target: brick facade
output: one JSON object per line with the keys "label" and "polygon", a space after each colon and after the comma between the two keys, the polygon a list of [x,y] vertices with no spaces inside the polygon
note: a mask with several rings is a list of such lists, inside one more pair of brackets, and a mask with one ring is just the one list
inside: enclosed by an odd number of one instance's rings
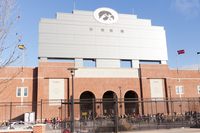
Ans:
{"label": "brick facade", "polygon": [[[39,120],[42,114],[42,119],[47,118],[51,118],[52,116],[59,117],[61,116],[60,104],[55,106],[52,106],[47,103],[44,108],[40,106],[41,99],[44,101],[49,99],[49,79],[64,79],[64,99],[69,100],[71,93],[71,81],[72,81],[70,73],[66,68],[74,67],[74,63],[60,63],[44,62],[40,62],[38,68],[26,68],[14,67],[2,68],[0,75],[1,80],[0,89],[0,101],[2,106],[2,102],[7,102],[9,108],[0,108],[2,113],[9,112],[10,110],[10,102],[19,102],[22,106],[27,102],[31,102],[32,104],[23,107],[23,110],[17,106],[12,106],[12,118],[18,117],[26,112],[36,112],[37,119]],[[124,98],[126,93],[129,91],[132,91],[136,93],[139,99],[141,98],[146,99],[151,99],[151,90],[150,79],[161,79],[162,83],[163,91],[164,98],[189,98],[199,97],[200,95],[197,90],[197,86],[200,85],[200,73],[196,70],[170,70],[168,65],[140,65],[138,78],[113,78],[109,77],[101,78],[81,78],[75,77],[74,82],[74,99],[80,99],[81,94],[87,91],[93,93],[95,99],[102,99],[104,95],[107,91],[111,91],[115,93],[118,98]],[[16,96],[16,87],[26,86],[28,89],[28,96],[23,98],[23,104],[21,103],[21,98]],[[146,104],[139,106],[140,113],[147,114],[150,105]],[[180,95],[176,94],[176,86],[180,85],[184,87],[184,93]],[[2,121],[9,120],[10,114],[5,115],[0,115],[0,120]],[[79,118],[79,113],[80,107],[77,105],[75,105],[75,116]],[[156,110],[161,112],[166,109],[165,105],[159,105],[159,103],[155,106],[158,106],[160,110]],[[122,112],[122,115],[125,111],[124,106],[122,103],[122,109],[119,108]],[[179,111],[178,107],[174,107],[174,110]],[[168,110],[170,110],[170,105],[168,105]],[[35,104],[32,103],[37,103],[37,107]],[[41,115],[41,109],[43,112]],[[98,114],[98,109],[96,110]],[[96,108],[100,108],[96,106]]]}

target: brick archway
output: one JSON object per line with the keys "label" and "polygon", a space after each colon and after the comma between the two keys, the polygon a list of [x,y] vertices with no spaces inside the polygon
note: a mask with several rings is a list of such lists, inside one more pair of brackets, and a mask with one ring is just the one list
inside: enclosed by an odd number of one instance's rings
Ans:
{"label": "brick archway", "polygon": [[127,91],[125,94],[124,98],[125,104],[124,109],[125,107],[125,114],[128,115],[138,114],[139,112],[138,96],[138,94],[134,91]]}
{"label": "brick archway", "polygon": [[95,113],[95,96],[92,92],[88,91],[83,92],[80,96],[80,112],[81,118],[87,118],[91,119],[93,114]]}
{"label": "brick archway", "polygon": [[115,103],[114,105],[114,99],[118,97],[117,96],[115,92],[111,91],[108,91],[104,93],[103,98],[103,114],[106,115],[110,115],[108,116],[114,115],[114,111],[115,107],[114,108]]}

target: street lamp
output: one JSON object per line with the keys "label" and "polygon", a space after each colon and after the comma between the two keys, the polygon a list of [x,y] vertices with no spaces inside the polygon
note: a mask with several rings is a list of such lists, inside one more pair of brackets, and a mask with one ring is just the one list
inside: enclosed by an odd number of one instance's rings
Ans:
{"label": "street lamp", "polygon": [[71,133],[74,133],[74,79],[75,71],[79,69],[76,68],[70,68],[66,69],[69,70],[71,74],[72,80],[72,90],[71,103],[71,117],[70,115],[71,119],[70,117],[71,123],[71,128],[70,126],[71,130]]}
{"label": "street lamp", "polygon": [[[24,62],[25,56],[24,58],[25,54],[25,51],[24,51],[26,48],[24,44],[19,44],[18,47],[22,52],[22,76],[21,81],[23,89],[24,91]],[[21,95],[21,105],[23,105],[23,99],[24,95]],[[21,89],[22,89],[22,88],[21,87]]]}
{"label": "street lamp", "polygon": [[119,86],[120,96],[120,116],[122,116],[122,103],[121,90],[121,86]]}
{"label": "street lamp", "polygon": [[22,49],[22,69],[23,71],[24,63],[24,59],[25,53],[24,52],[26,51],[24,51],[26,48],[24,44],[19,44],[18,47],[21,51]]}
{"label": "street lamp", "polygon": [[171,109],[171,116],[173,114],[172,103],[172,99],[171,90],[171,86],[168,86],[169,90],[170,103]]}

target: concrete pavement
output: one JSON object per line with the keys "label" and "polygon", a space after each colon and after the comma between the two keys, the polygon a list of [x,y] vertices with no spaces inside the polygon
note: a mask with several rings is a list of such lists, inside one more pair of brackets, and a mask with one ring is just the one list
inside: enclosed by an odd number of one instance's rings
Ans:
{"label": "concrete pavement", "polygon": [[156,129],[152,130],[138,130],[140,131],[136,130],[138,131],[120,132],[121,133],[200,133],[200,128],[174,128],[172,129],[158,129],[154,130]]}

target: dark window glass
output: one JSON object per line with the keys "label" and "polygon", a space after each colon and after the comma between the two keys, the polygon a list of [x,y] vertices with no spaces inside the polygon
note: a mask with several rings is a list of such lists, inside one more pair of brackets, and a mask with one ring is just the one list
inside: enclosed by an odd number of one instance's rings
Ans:
{"label": "dark window glass", "polygon": [[161,61],[155,60],[140,60],[139,63],[142,64],[161,64]]}

